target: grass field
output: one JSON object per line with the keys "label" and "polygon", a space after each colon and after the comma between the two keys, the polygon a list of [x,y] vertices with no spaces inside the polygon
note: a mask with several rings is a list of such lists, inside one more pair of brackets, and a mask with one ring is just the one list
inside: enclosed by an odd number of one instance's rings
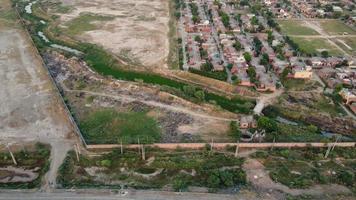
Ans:
{"label": "grass field", "polygon": [[356,35],[355,37],[343,38],[337,38],[333,39],[334,42],[345,51],[353,55],[356,55]]}
{"label": "grass field", "polygon": [[339,56],[342,55],[342,52],[335,47],[326,40],[325,39],[317,38],[310,39],[304,38],[295,37],[291,37],[292,40],[299,45],[300,50],[305,53],[308,54],[316,55],[321,53],[324,50],[329,52],[329,55],[335,56]]}
{"label": "grass field", "polygon": [[114,19],[114,17],[110,16],[104,16],[87,13],[83,14],[82,13],[79,17],[75,18],[64,25],[68,26],[66,27],[68,28],[64,29],[66,33],[73,36],[73,35],[77,35],[88,31],[97,29],[99,26],[100,25],[93,23],[95,22],[99,22],[108,21]]}
{"label": "grass field", "polygon": [[303,25],[303,22],[298,20],[282,20],[278,21],[279,24],[283,33],[287,35],[319,35],[318,32],[310,28],[305,25]]}
{"label": "grass field", "polygon": [[326,32],[331,35],[341,35],[344,33],[349,33],[347,34],[352,35],[356,34],[356,31],[354,30],[350,27],[346,25],[342,22],[338,20],[328,20],[324,21],[320,21],[319,23],[322,29]]}
{"label": "grass field", "polygon": [[[140,189],[161,188],[165,186],[171,187],[176,191],[187,191],[189,186],[194,186],[207,187],[215,190],[220,189],[229,188],[240,185],[245,184],[246,180],[245,173],[241,168],[243,162],[243,158],[235,158],[234,156],[216,152],[209,152],[205,150],[197,151],[188,151],[178,150],[173,152],[156,149],[145,149],[147,161],[142,160],[140,155],[136,151],[124,149],[123,155],[117,149],[107,154],[93,158],[81,155],[80,161],[78,162],[74,152],[70,152],[61,167],[57,179],[63,188],[104,187],[114,188],[118,187],[120,183],[133,188]],[[94,175],[90,175],[86,169],[95,168],[100,169]]]}
{"label": "grass field", "polygon": [[132,112],[128,113],[120,113],[113,110],[102,110],[89,114],[85,119],[81,120],[80,125],[79,125],[82,131],[84,137],[88,143],[95,143],[100,144],[107,143],[116,144],[121,140],[125,143],[136,143],[140,137],[140,143],[150,143],[157,142],[160,138],[160,130],[156,122],[153,118],[146,116],[146,113],[136,113]]}

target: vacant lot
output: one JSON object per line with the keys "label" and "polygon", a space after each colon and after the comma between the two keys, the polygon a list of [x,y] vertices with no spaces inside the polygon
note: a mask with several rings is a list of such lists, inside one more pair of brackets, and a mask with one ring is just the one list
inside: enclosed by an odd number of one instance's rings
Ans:
{"label": "vacant lot", "polygon": [[245,174],[241,167],[244,159],[216,152],[211,152],[204,150],[191,152],[182,150],[169,152],[158,149],[145,149],[147,160],[143,160],[136,150],[129,150],[125,149],[123,154],[116,150],[104,155],[93,158],[86,156],[81,156],[80,161],[77,161],[74,152],[69,153],[62,166],[57,180],[66,188],[77,187],[75,188],[86,187],[97,187],[98,185],[117,188],[120,184],[139,189],[158,188],[172,189],[176,191],[184,191],[189,190],[189,186],[197,186],[206,188],[210,188],[214,191],[226,188],[234,188],[239,185],[245,184]]}
{"label": "vacant lot", "polygon": [[347,34],[352,35],[356,34],[356,31],[354,30],[350,27],[346,25],[342,22],[338,20],[327,20],[325,21],[321,21],[317,22],[323,30],[324,31],[330,35],[343,35],[344,33]]}
{"label": "vacant lot", "polygon": [[40,139],[47,141],[51,138],[65,138],[70,132],[70,125],[64,113],[55,90],[40,60],[26,35],[22,30],[15,27],[11,23],[15,18],[9,6],[8,1],[1,1],[1,12],[9,13],[1,16],[0,25],[0,109],[0,135],[1,139],[20,138],[31,140]]}
{"label": "vacant lot", "polygon": [[141,142],[147,143],[151,143],[156,142],[160,139],[160,131],[155,120],[149,117],[143,112],[136,112],[138,113],[130,112],[121,112],[121,113],[111,110],[103,110],[101,111],[93,112],[85,119],[80,123],[81,128],[84,136],[89,143],[111,143],[113,144],[118,143],[119,140],[125,143],[134,143],[141,138]]}
{"label": "vacant lot", "polygon": [[281,20],[277,22],[279,23],[279,24],[283,33],[287,35],[319,35],[317,31],[316,31],[304,24],[304,22],[299,20]]}
{"label": "vacant lot", "polygon": [[[314,185],[321,184],[339,184],[347,187],[351,190],[355,191],[355,166],[356,162],[352,159],[355,155],[356,151],[352,148],[348,149],[336,149],[330,153],[328,158],[324,158],[325,150],[321,149],[290,150],[286,149],[282,150],[282,149],[266,152],[257,152],[255,156],[263,163],[268,171],[271,178],[276,182],[278,182],[291,188],[309,188]],[[342,186],[337,186],[342,189]]]}
{"label": "vacant lot", "polygon": [[307,38],[291,37],[292,40],[299,45],[300,50],[305,53],[310,54],[319,54],[323,51],[328,51],[329,53],[329,55],[338,56],[342,55],[342,51],[341,53],[336,47],[331,44],[326,40],[321,38]]}
{"label": "vacant lot", "polygon": [[124,0],[101,0],[89,1],[81,0],[75,1],[61,0],[62,7],[69,8],[65,14],[59,13],[62,27],[64,31],[82,40],[102,45],[105,49],[109,50],[120,58],[125,63],[137,66],[141,65],[158,68],[167,67],[167,58],[169,50],[168,32],[169,32],[168,22],[170,17],[169,14],[169,5],[168,1],[160,0],[140,0],[136,1]]}

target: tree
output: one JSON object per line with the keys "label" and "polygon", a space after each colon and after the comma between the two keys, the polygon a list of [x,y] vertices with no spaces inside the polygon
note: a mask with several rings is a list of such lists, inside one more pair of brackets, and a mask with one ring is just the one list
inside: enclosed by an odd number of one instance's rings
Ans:
{"label": "tree", "polygon": [[196,36],[195,36],[194,40],[199,43],[202,43],[202,40],[200,36],[198,35]]}
{"label": "tree", "polygon": [[241,132],[238,126],[236,121],[231,121],[230,124],[230,135],[235,139],[239,140],[241,136]]}
{"label": "tree", "polygon": [[210,174],[207,180],[207,186],[210,188],[217,188],[219,187],[221,182],[220,181],[219,175],[219,171],[215,170],[211,173]]}
{"label": "tree", "polygon": [[186,95],[191,96],[193,96],[196,90],[197,89],[193,86],[187,85],[185,86],[183,86],[183,91]]}
{"label": "tree", "polygon": [[246,52],[243,54],[245,60],[247,60],[245,61],[249,63],[252,59],[252,57],[250,53]]}
{"label": "tree", "polygon": [[184,176],[180,176],[178,177],[175,179],[174,179],[173,183],[173,187],[174,191],[179,192],[186,191],[188,188],[188,182],[187,182],[185,177]]}
{"label": "tree", "polygon": [[309,125],[308,127],[307,125],[307,130],[311,133],[315,133],[319,130],[318,129],[317,127],[313,125]]}
{"label": "tree", "polygon": [[352,171],[347,171],[343,170],[338,177],[342,183],[348,186],[353,186],[355,183],[355,177],[354,173],[350,172]]}
{"label": "tree", "polygon": [[200,68],[202,71],[211,72],[213,69],[213,64],[211,62],[207,61],[207,62],[202,64],[200,67]]}
{"label": "tree", "polygon": [[227,66],[227,67],[231,72],[232,67],[233,69],[233,64],[229,63]]}
{"label": "tree", "polygon": [[200,90],[199,90],[195,92],[194,95],[199,101],[205,101],[205,95],[204,91]]}
{"label": "tree", "polygon": [[278,129],[277,124],[274,120],[264,116],[263,116],[259,118],[257,122],[258,128],[263,129],[267,132],[271,132],[279,130]]}
{"label": "tree", "polygon": [[235,44],[234,42],[233,46],[237,51],[240,51],[242,49],[242,45],[239,41],[235,41]]}
{"label": "tree", "polygon": [[195,24],[199,22],[200,20],[198,16],[194,15],[193,14],[192,19],[193,23]]}
{"label": "tree", "polygon": [[247,70],[247,74],[249,75],[250,80],[252,83],[256,83],[257,79],[256,81],[256,72],[254,67],[250,66],[249,66]]}
{"label": "tree", "polygon": [[256,16],[253,16],[251,19],[251,24],[254,25],[258,25],[259,24],[258,20]]}
{"label": "tree", "polygon": [[329,52],[327,51],[322,51],[321,54],[322,57],[325,58],[329,57]]}
{"label": "tree", "polygon": [[255,49],[256,55],[259,56],[261,52],[263,46],[261,41],[256,37],[254,37],[253,41]]}

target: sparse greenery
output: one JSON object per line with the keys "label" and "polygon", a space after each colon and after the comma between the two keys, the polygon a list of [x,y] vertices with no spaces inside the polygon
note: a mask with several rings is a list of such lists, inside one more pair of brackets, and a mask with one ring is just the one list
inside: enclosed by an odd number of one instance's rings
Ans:
{"label": "sparse greenery", "polygon": [[36,168],[40,168],[35,172],[39,173],[38,177],[34,180],[30,182],[20,182],[4,183],[0,183],[0,188],[13,189],[27,189],[38,188],[40,187],[42,178],[49,168],[49,163],[50,149],[49,145],[45,145],[37,142],[34,149],[28,151],[25,147],[22,151],[13,152],[17,162],[17,166],[14,166],[10,153],[6,152],[0,152],[0,167],[7,167],[9,166],[18,167],[26,169],[30,169],[34,170]]}
{"label": "sparse greenery", "polygon": [[[279,182],[291,188],[308,188],[313,185],[318,184],[326,184],[335,183],[344,185],[352,189],[355,185],[355,179],[354,174],[356,169],[347,163],[351,163],[356,164],[351,160],[347,160],[353,157],[356,152],[354,148],[337,148],[329,154],[329,159],[325,159],[324,156],[326,149],[309,148],[311,149],[298,150],[294,149],[290,150],[286,149],[277,149],[265,153],[259,152],[254,155],[258,158],[261,159],[263,163],[270,172],[270,176],[274,181]],[[339,162],[335,162],[333,158],[341,158]]]}
{"label": "sparse greenery", "polygon": [[79,125],[83,135],[87,142],[93,144],[99,144],[108,143],[115,144],[121,141],[124,143],[137,143],[139,138],[141,143],[151,143],[159,141],[160,137],[160,130],[155,120],[149,117],[144,113],[120,113],[113,110],[101,110],[90,114],[90,115],[80,121]]}
{"label": "sparse greenery", "polygon": [[66,24],[67,28],[63,30],[65,31],[65,33],[72,36],[80,34],[87,31],[94,30],[98,28],[98,25],[94,24],[93,22],[99,21],[103,22],[104,21],[108,21],[114,19],[114,17],[112,16],[106,16],[98,15],[90,13],[83,13],[85,14],[81,14],[79,17],[75,18],[67,23]]}
{"label": "sparse greenery", "polygon": [[[189,186],[194,186],[207,187],[215,189],[232,187],[238,185],[242,185],[246,183],[246,175],[240,168],[243,162],[243,159],[230,156],[215,152],[209,152],[204,150],[191,152],[180,150],[170,152],[157,149],[146,148],[146,157],[155,157],[154,161],[149,165],[147,161],[143,161],[136,151],[132,151],[125,149],[122,155],[119,150],[115,150],[107,154],[93,158],[87,157],[81,155],[79,163],[77,161],[74,152],[70,152],[60,168],[57,180],[64,188],[103,187],[115,188],[119,186],[110,183],[104,178],[98,179],[88,174],[85,169],[92,167],[104,167],[101,163],[111,161],[110,165],[106,166],[101,172],[103,176],[115,181],[119,181],[130,187],[143,189],[154,188],[160,188],[173,182],[172,188],[176,191],[187,191]],[[140,175],[131,173],[150,174],[159,171],[160,168],[164,170],[149,178],[144,178]],[[231,169],[224,169],[224,167],[231,167]]]}

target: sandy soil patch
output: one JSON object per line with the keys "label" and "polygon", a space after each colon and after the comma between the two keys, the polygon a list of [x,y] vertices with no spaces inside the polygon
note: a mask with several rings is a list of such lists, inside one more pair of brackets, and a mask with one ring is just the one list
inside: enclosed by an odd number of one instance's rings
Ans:
{"label": "sandy soil patch", "polygon": [[0,168],[0,183],[5,183],[24,182],[30,182],[34,180],[38,177],[38,173],[34,172],[38,169],[28,170],[26,170],[21,168],[17,168],[9,166],[9,167],[4,168]]}
{"label": "sandy soil patch", "polygon": [[102,45],[105,49],[109,50],[121,58],[125,63],[136,65],[141,65],[152,67],[167,67],[167,58],[169,51],[168,31],[169,11],[168,1],[162,0],[138,0],[134,1],[128,0],[96,0],[92,1],[78,0],[73,1],[61,0],[64,5],[68,5],[74,7],[72,11],[66,14],[61,14],[61,20],[63,24],[77,17],[82,13],[92,13],[100,15],[109,15],[116,18],[107,22],[102,28],[103,29],[88,31],[78,37],[80,39]]}
{"label": "sandy soil patch", "polygon": [[39,59],[34,52],[24,34],[21,30],[13,29],[9,29],[0,33],[0,126],[0,136],[4,141],[8,138],[21,138],[27,140],[41,140],[48,143],[50,139],[66,138],[71,130],[70,125],[64,113],[56,93],[44,68],[43,68]]}

